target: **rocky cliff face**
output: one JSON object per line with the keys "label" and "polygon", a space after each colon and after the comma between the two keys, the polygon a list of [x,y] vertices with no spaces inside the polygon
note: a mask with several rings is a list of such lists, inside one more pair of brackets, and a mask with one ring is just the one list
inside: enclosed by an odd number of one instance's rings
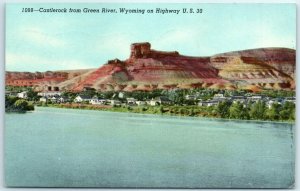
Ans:
{"label": "rocky cliff face", "polygon": [[239,51],[220,54],[211,57],[211,65],[220,70],[219,76],[232,82],[233,83],[240,82],[236,84],[243,88],[248,86],[252,86],[257,88],[276,89],[294,89],[295,87],[294,79],[295,65],[296,62],[295,57],[295,50],[283,48],[261,48],[263,49],[258,49]]}
{"label": "rocky cliff face", "polygon": [[57,83],[64,81],[68,78],[68,73],[64,72],[56,72],[48,71],[46,72],[37,72],[33,73],[27,72],[6,72],[6,85],[17,86],[36,86],[40,85],[44,83],[48,84]]}
{"label": "rocky cliff face", "polygon": [[90,71],[88,70],[77,70],[73,71],[57,71],[35,72],[36,73],[28,72],[12,72],[6,71],[5,81],[6,85],[13,86],[29,86],[37,88],[37,90],[47,90],[49,86],[53,91],[53,87],[56,87],[56,89],[59,89],[57,85],[61,83],[70,79],[72,79],[83,74],[87,71]]}
{"label": "rocky cliff face", "polygon": [[[17,73],[7,72],[6,77],[6,85],[19,85],[16,81],[40,80],[48,82],[64,90],[80,91],[85,87],[92,87],[98,90],[107,91],[114,90],[118,91],[149,90],[158,89],[183,88],[206,87],[206,88],[249,89],[256,91],[263,88],[270,89],[295,89],[294,79],[295,65],[295,50],[283,48],[268,48],[239,51],[220,54],[209,57],[194,57],[184,56],[175,51],[171,52],[158,51],[151,49],[151,43],[135,43],[131,45],[130,51],[130,56],[126,61],[121,61],[117,59],[108,61],[109,62],[97,69],[84,72],[77,75],[66,72],[38,73],[23,73],[19,76]],[[39,87],[42,83],[33,83]]]}

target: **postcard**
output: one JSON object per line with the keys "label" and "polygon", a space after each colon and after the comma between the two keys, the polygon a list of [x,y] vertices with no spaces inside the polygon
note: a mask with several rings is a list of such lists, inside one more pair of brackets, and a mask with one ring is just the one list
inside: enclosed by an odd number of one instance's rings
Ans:
{"label": "postcard", "polygon": [[295,183],[295,133],[296,4],[266,4],[134,3],[7,3],[6,7],[5,66],[5,127],[4,154],[5,186],[10,187],[77,187],[120,188],[293,188]]}

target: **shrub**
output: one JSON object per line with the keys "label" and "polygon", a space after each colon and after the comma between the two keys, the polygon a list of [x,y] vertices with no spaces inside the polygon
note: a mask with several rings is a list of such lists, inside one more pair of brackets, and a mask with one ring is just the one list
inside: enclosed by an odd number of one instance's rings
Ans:
{"label": "shrub", "polygon": [[20,99],[18,100],[14,103],[14,108],[18,110],[26,110],[27,106],[28,106],[28,102],[26,100]]}

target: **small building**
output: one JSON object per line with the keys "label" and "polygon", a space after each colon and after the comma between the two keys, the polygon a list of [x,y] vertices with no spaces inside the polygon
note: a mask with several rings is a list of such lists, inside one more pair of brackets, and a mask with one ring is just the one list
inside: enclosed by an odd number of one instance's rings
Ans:
{"label": "small building", "polygon": [[296,97],[288,97],[284,98],[283,102],[285,103],[286,102],[290,102],[296,104]]}
{"label": "small building", "polygon": [[127,98],[126,101],[127,99],[127,104],[130,105],[136,105],[136,103],[137,99],[133,98]]}
{"label": "small building", "polygon": [[96,95],[94,96],[93,96],[89,102],[92,104],[98,104],[99,99],[98,98]]}
{"label": "small building", "polygon": [[214,98],[218,98],[217,99],[221,98],[225,98],[224,94],[214,94]]}
{"label": "small building", "polygon": [[101,104],[98,99],[96,99],[92,98],[89,103],[94,105]]}
{"label": "small building", "polygon": [[104,99],[92,98],[90,101],[91,104],[96,105],[105,105],[109,103],[110,101],[106,99]]}
{"label": "small building", "polygon": [[48,97],[57,96],[61,96],[62,93],[58,91],[48,91],[46,92],[40,92],[36,95],[41,96]]}
{"label": "small building", "polygon": [[234,103],[238,103],[236,102],[242,103],[246,103],[247,102],[247,98],[243,96],[233,96],[229,99]]}
{"label": "small building", "polygon": [[121,105],[121,101],[117,100],[110,100],[110,105],[115,106],[120,106]]}
{"label": "small building", "polygon": [[150,105],[154,106],[159,105],[168,105],[172,104],[172,102],[168,97],[164,96],[158,96],[160,97],[156,97],[156,98],[151,100],[150,103]]}
{"label": "small building", "polygon": [[59,98],[58,96],[54,96],[49,99],[52,103],[57,103]]}
{"label": "small building", "polygon": [[145,101],[136,101],[136,103],[138,106],[142,106],[147,105],[147,102]]}
{"label": "small building", "polygon": [[152,100],[148,99],[145,101],[147,105],[151,105],[151,101]]}
{"label": "small building", "polygon": [[200,101],[198,104],[198,106],[204,106],[208,107],[217,105],[222,101],[216,100],[209,100],[207,101]]}
{"label": "small building", "polygon": [[39,101],[41,102],[45,102],[45,104],[48,100],[48,98],[44,96],[40,98]]}
{"label": "small building", "polygon": [[194,95],[186,95],[185,98],[187,100],[196,100],[198,98]]}
{"label": "small building", "polygon": [[248,100],[252,101],[250,102],[255,102],[262,101],[264,97],[263,95],[253,95],[250,97],[248,97]]}
{"label": "small building", "polygon": [[20,98],[26,99],[28,97],[28,93],[26,91],[22,91],[24,92],[17,93],[17,97]]}
{"label": "small building", "polygon": [[123,92],[119,92],[118,94],[118,98],[119,98],[123,99],[125,95],[124,94]]}
{"label": "small building", "polygon": [[61,96],[60,98],[59,96],[57,102],[60,103],[64,103],[72,101],[71,100],[69,97],[65,96]]}
{"label": "small building", "polygon": [[106,99],[100,99],[97,101],[101,104],[106,105],[109,101]]}
{"label": "small building", "polygon": [[78,95],[74,100],[74,102],[78,103],[85,102],[90,102],[92,98],[90,96],[82,95]]}
{"label": "small building", "polygon": [[223,94],[215,94],[212,100],[220,102],[227,100],[229,98],[224,97]]}

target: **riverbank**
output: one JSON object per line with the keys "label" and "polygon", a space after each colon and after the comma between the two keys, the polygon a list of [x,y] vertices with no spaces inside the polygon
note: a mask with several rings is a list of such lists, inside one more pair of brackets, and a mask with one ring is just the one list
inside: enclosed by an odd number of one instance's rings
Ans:
{"label": "riverbank", "polygon": [[[134,113],[164,115],[177,116],[200,117],[208,118],[231,119],[235,119],[237,118],[223,117],[218,113],[217,109],[213,107],[186,106],[122,106],[100,105],[83,104],[73,103],[67,103],[65,104],[54,104],[40,105],[38,106],[45,107],[64,108],[73,109],[96,110],[104,111],[119,112],[125,112]],[[247,118],[249,119],[238,119],[241,120],[262,121],[279,122],[287,122],[294,123],[296,120],[269,120],[271,119],[262,120]]]}

